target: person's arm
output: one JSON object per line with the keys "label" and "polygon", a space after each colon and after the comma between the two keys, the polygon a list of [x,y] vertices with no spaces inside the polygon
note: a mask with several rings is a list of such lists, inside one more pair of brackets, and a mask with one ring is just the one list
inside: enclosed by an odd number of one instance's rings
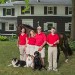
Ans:
{"label": "person's arm", "polygon": [[43,47],[46,43],[46,35],[44,33],[43,37],[44,41],[42,45],[39,47],[43,48]]}
{"label": "person's arm", "polygon": [[57,41],[54,42],[54,44],[59,44],[59,36],[57,34]]}
{"label": "person's arm", "polygon": [[50,37],[49,39],[49,34],[47,37],[47,43],[50,47],[54,45],[52,44],[50,44],[49,41]]}
{"label": "person's arm", "polygon": [[47,41],[47,43],[51,48],[53,45],[54,44],[49,44]]}
{"label": "person's arm", "polygon": [[43,38],[44,40],[43,44],[41,45],[38,51],[41,51],[44,46],[46,43],[46,38],[45,33],[43,37],[45,38]]}
{"label": "person's arm", "polygon": [[44,41],[44,43],[39,47],[43,48],[43,47],[46,43],[46,41]]}
{"label": "person's arm", "polygon": [[40,47],[38,51],[41,51],[43,47],[46,43],[46,41],[44,41],[44,42]]}
{"label": "person's arm", "polygon": [[26,46],[25,44],[26,48],[28,43],[28,38],[26,36]]}
{"label": "person's arm", "polygon": [[26,35],[26,42],[25,47],[25,51],[26,53],[26,49],[28,42],[28,37]]}
{"label": "person's arm", "polygon": [[58,39],[55,43],[54,41],[54,44],[59,44],[59,40]]}

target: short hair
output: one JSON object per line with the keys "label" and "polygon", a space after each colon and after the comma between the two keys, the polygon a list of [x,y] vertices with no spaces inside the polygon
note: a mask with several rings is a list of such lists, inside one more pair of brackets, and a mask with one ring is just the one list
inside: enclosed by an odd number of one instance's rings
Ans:
{"label": "short hair", "polygon": [[51,29],[57,29],[55,27],[51,27]]}
{"label": "short hair", "polygon": [[37,29],[41,29],[41,26],[38,26]]}

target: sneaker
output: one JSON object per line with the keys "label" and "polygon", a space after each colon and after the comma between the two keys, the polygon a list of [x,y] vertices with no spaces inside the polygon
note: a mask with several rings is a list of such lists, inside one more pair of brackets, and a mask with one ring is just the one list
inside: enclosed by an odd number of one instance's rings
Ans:
{"label": "sneaker", "polygon": [[58,69],[53,69],[53,71],[58,72]]}
{"label": "sneaker", "polygon": [[65,62],[68,63],[68,59],[66,59]]}
{"label": "sneaker", "polygon": [[53,69],[49,68],[48,67],[47,71],[51,71]]}

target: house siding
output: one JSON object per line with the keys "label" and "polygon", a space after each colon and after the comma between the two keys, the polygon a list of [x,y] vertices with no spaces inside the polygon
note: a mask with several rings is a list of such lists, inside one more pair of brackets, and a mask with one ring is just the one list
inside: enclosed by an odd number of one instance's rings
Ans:
{"label": "house siding", "polygon": [[[18,18],[16,19],[14,19],[16,21],[17,20],[17,26],[18,25],[22,24],[22,19],[32,19],[33,20],[33,24],[32,22],[34,28],[36,29],[38,25],[38,21],[39,23],[39,25],[42,26],[42,30],[44,31],[44,23],[51,22],[52,22],[56,23],[57,27],[57,31],[60,32],[65,32],[65,23],[71,22],[72,16],[72,14],[68,14],[68,8],[66,8],[72,5],[67,5],[53,4],[40,4],[36,3],[38,4],[30,4],[30,9],[33,9],[29,11],[31,12],[29,14],[25,14],[22,12],[21,11],[21,6],[26,6],[23,4],[15,4],[12,6],[0,6],[0,23],[2,23],[2,30],[1,28],[0,33],[5,34],[9,34],[16,33],[16,31],[8,31],[4,30],[6,29],[6,25],[5,22],[6,24],[5,19],[9,20],[7,22],[7,23],[11,22],[9,21],[13,19],[12,18]],[[5,12],[3,14],[3,11],[5,11],[5,10],[6,9],[12,9],[13,11],[11,15],[6,15],[6,13]],[[50,14],[48,14],[48,7],[53,7],[54,13]],[[4,10],[2,9],[5,8],[5,9]],[[2,15],[4,14],[4,16]],[[2,18],[4,19],[1,19]]]}
{"label": "house siding", "polygon": [[71,17],[67,17],[63,16],[65,17],[59,16],[19,16],[18,15],[17,20],[18,25],[22,24],[22,19],[33,19],[33,27],[36,29],[38,25],[38,20],[39,22],[39,24],[42,28],[44,31],[44,23],[48,22],[52,22],[57,23],[57,31],[60,32],[65,32],[65,23],[71,22],[72,17],[71,19]]}

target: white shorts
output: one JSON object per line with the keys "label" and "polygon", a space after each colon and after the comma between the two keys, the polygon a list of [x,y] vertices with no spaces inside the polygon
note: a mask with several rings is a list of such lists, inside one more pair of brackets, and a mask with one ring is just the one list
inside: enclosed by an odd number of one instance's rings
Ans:
{"label": "white shorts", "polygon": [[[45,48],[43,47],[41,51],[38,52],[41,54],[41,58],[45,58]],[[35,51],[39,51],[38,50],[40,46],[35,46]]]}
{"label": "white shorts", "polygon": [[27,44],[26,50],[26,54],[29,54],[34,56],[35,46],[36,45],[31,45]]}

